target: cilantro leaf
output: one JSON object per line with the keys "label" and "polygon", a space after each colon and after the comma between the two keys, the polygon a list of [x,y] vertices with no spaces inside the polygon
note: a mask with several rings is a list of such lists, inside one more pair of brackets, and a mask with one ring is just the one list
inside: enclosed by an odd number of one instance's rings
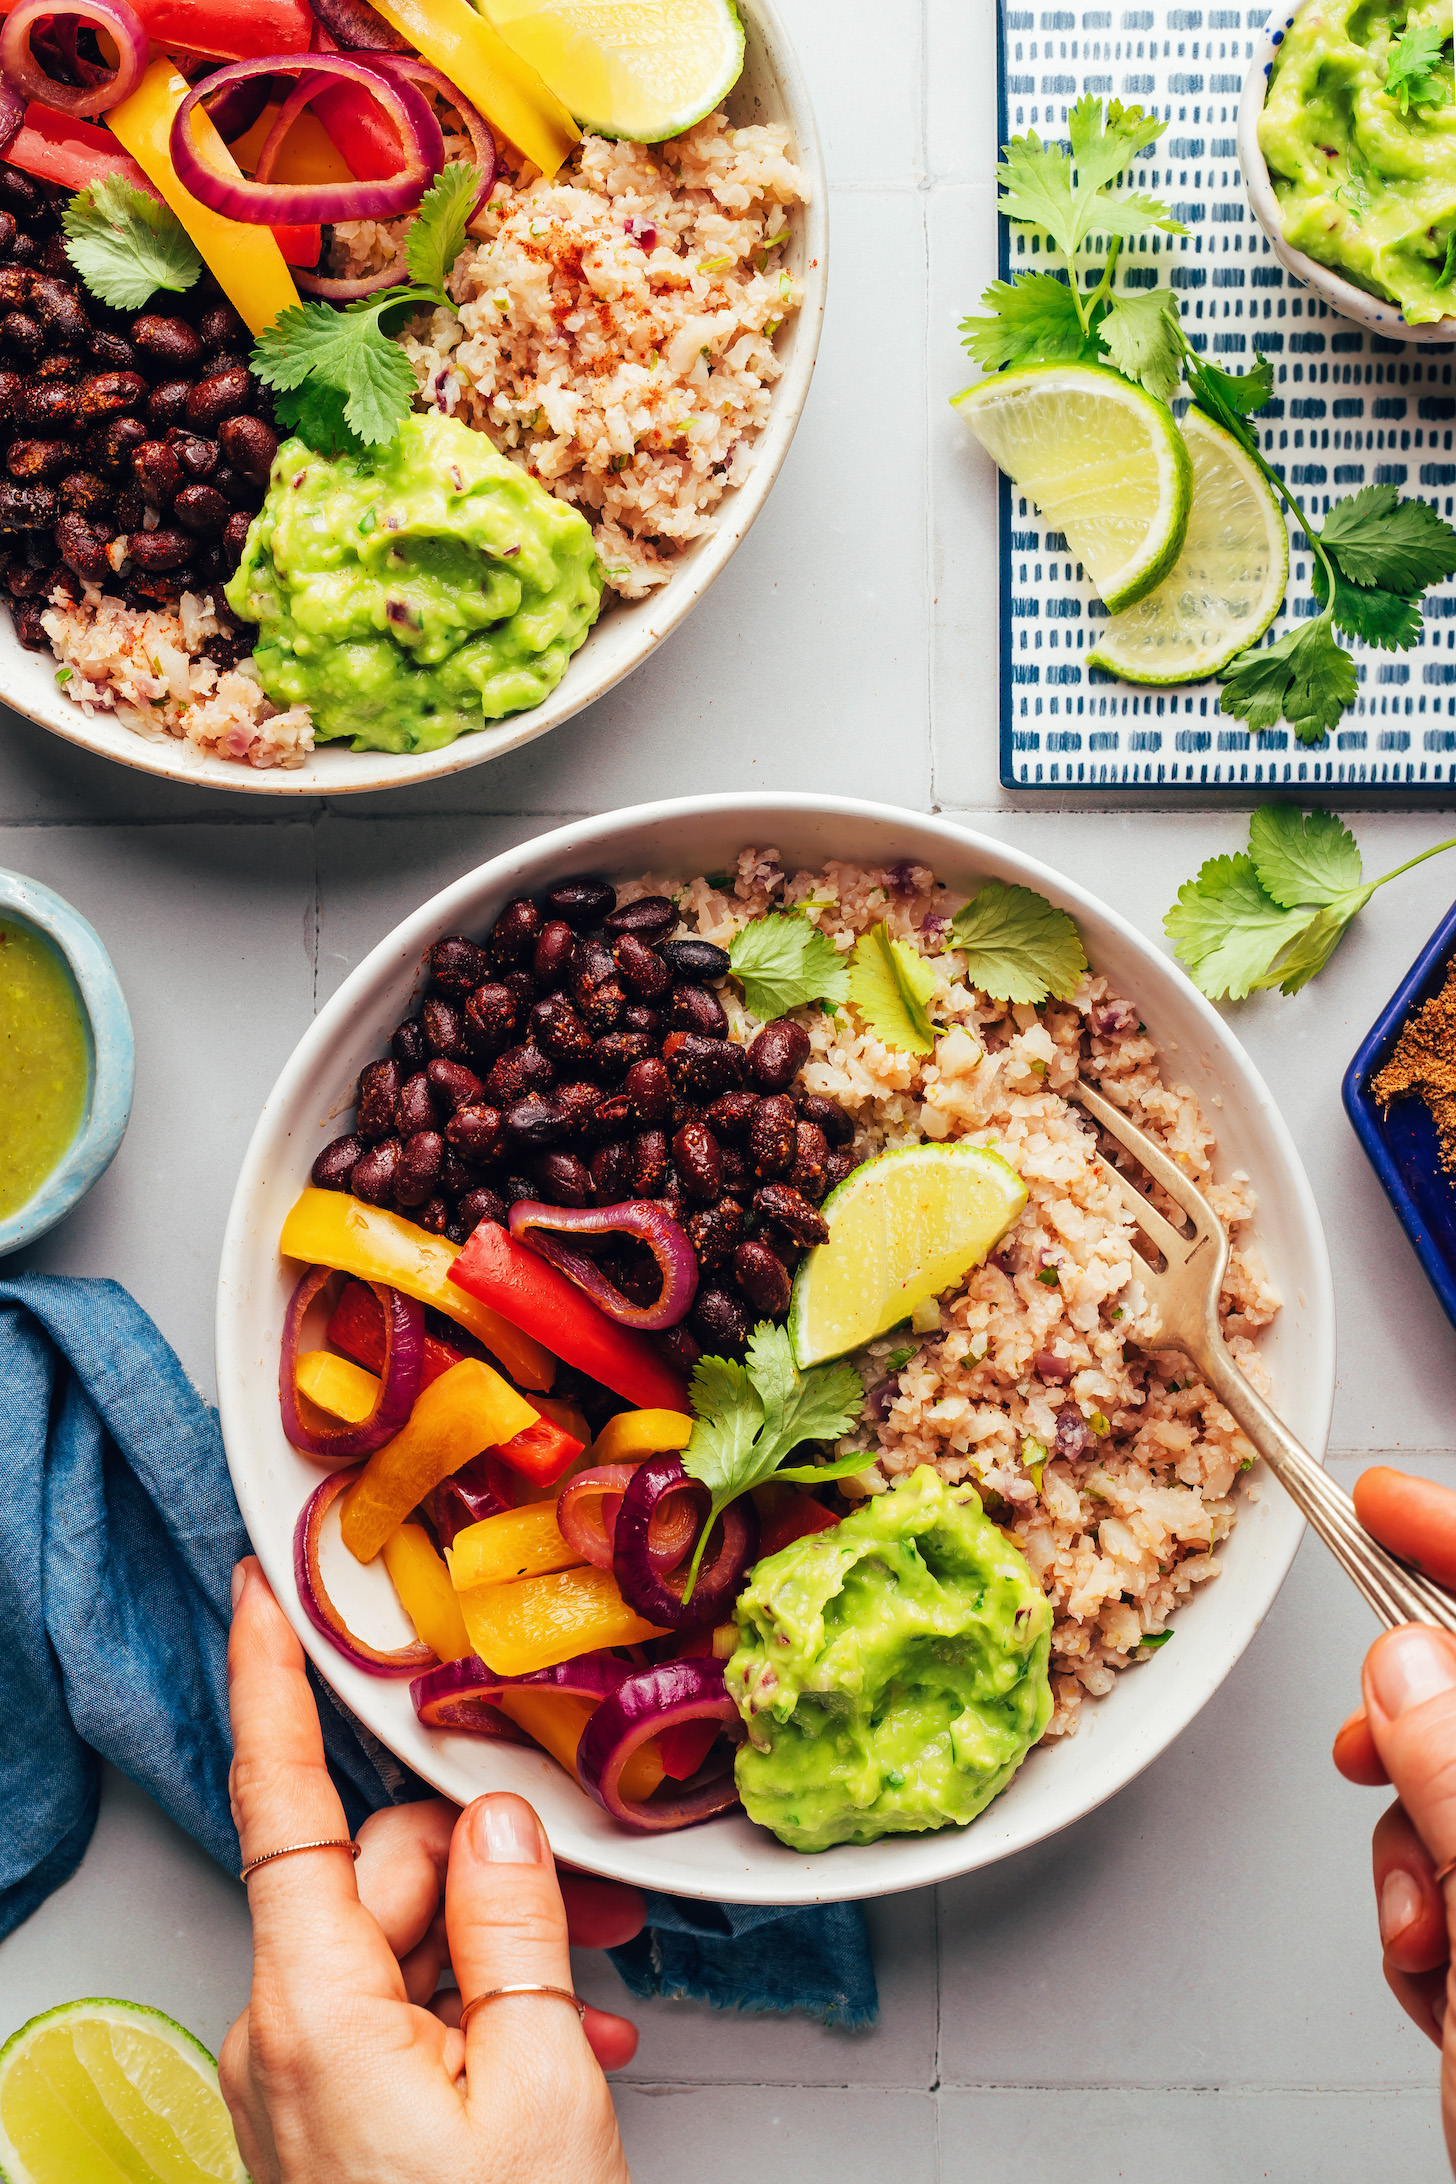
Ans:
{"label": "cilantro leaf", "polygon": [[480,170],[474,165],[458,162],[447,165],[421,200],[406,243],[406,261],[414,281],[438,291],[441,301],[449,302],[445,282],[465,244],[467,222],[473,210],[480,183]]}
{"label": "cilantro leaf", "polygon": [[1420,499],[1398,499],[1394,485],[1370,485],[1332,505],[1320,533],[1320,540],[1350,582],[1405,593],[1418,592],[1456,571],[1456,531]]}
{"label": "cilantro leaf", "polygon": [[1084,334],[1069,285],[1054,274],[1034,273],[1020,276],[1014,283],[993,281],[980,298],[990,316],[968,316],[959,327],[965,348],[987,373],[1028,363],[1096,361],[1100,353],[1097,342]]}
{"label": "cilantro leaf", "polygon": [[71,197],[61,213],[68,257],[93,294],[116,309],[140,309],[159,288],[181,293],[194,285],[202,271],[202,257],[172,210],[158,198],[116,175],[104,176]]}
{"label": "cilantro leaf", "polygon": [[[1348,582],[1336,561],[1333,622],[1349,634],[1384,649],[1407,650],[1419,642],[1423,628],[1418,598],[1400,592]],[[1318,604],[1323,608],[1329,595],[1323,562],[1316,556],[1312,572],[1312,588]]]}
{"label": "cilantro leaf", "polygon": [[1073,258],[1079,241],[1070,156],[1059,144],[1043,145],[1035,129],[1004,144],[997,177],[1001,185],[1000,211],[1013,222],[1037,226],[1050,235],[1066,258]]}
{"label": "cilantro leaf", "polygon": [[1438,290],[1448,287],[1456,276],[1456,229],[1447,238],[1443,264],[1440,273],[1436,276],[1433,286]]}
{"label": "cilantro leaf", "polygon": [[1271,646],[1253,648],[1238,657],[1227,672],[1219,701],[1221,711],[1248,720],[1252,732],[1265,733],[1283,718],[1302,741],[1317,742],[1325,729],[1334,726],[1358,692],[1355,664],[1335,640],[1324,617],[1303,624]]}
{"label": "cilantro leaf", "polygon": [[1276,904],[1286,909],[1331,904],[1363,882],[1362,858],[1353,834],[1334,813],[1317,808],[1305,816],[1293,805],[1270,805],[1258,809],[1251,818],[1249,852],[1259,883]]}
{"label": "cilantro leaf", "polygon": [[1254,982],[1257,988],[1269,988],[1278,985],[1284,994],[1291,995],[1301,989],[1328,961],[1356,913],[1363,908],[1379,882],[1355,890],[1335,904],[1320,909],[1271,968]]}
{"label": "cilantro leaf", "polygon": [[926,1005],[935,987],[935,974],[927,960],[907,942],[893,939],[882,921],[861,935],[850,962],[849,998],[872,1033],[886,1046],[909,1054],[928,1055],[934,1051],[935,1033]]}
{"label": "cilantro leaf", "polygon": [[[685,1472],[708,1487],[712,1502],[690,1568],[685,1599],[690,1598],[706,1539],[723,1507],[778,1472],[783,1459],[806,1441],[836,1440],[857,1421],[865,1396],[858,1371],[846,1362],[818,1366],[801,1373],[794,1363],[787,1328],[766,1322],[759,1325],[748,1343],[746,1364],[715,1357],[701,1358],[689,1383],[695,1423],[682,1459]],[[825,1466],[805,1467],[781,1475],[798,1483],[841,1476],[863,1469],[871,1459],[862,1452]]]}
{"label": "cilantro leaf", "polygon": [[1138,106],[1124,107],[1118,99],[1109,99],[1104,123],[1100,99],[1086,93],[1068,113],[1068,135],[1081,189],[1089,192],[1103,188],[1165,131],[1167,124]]}
{"label": "cilantro leaf", "polygon": [[849,993],[849,967],[827,938],[805,915],[793,912],[756,918],[734,935],[729,951],[731,969],[742,985],[747,1006],[756,1015],[769,1020],[818,999],[842,1005]]}
{"label": "cilantro leaf", "polygon": [[1435,23],[1411,27],[1391,49],[1388,60],[1385,90],[1398,104],[1402,115],[1407,115],[1412,104],[1432,105],[1449,103],[1453,92],[1450,66],[1442,66],[1443,49],[1450,32]]}
{"label": "cilantro leaf", "polygon": [[1261,981],[1283,949],[1306,929],[1314,916],[1308,908],[1286,909],[1264,891],[1250,855],[1223,855],[1205,861],[1195,879],[1185,882],[1163,922],[1176,954],[1202,992],[1211,999],[1243,999]]}
{"label": "cilantro leaf", "polygon": [[399,303],[421,300],[415,290],[394,288],[340,311],[325,303],[313,302],[289,308],[257,339],[252,358],[253,369],[267,386],[286,392],[313,381],[343,396],[343,419],[365,445],[393,441],[403,418],[409,413],[416,390],[415,376],[402,349],[381,331],[381,313]]}
{"label": "cilantro leaf", "polygon": [[1139,1649],[1145,1651],[1151,1651],[1159,1649],[1172,1639],[1174,1633],[1170,1631],[1164,1631],[1159,1633],[1143,1635],[1139,1641]]}
{"label": "cilantro leaf", "polygon": [[1181,379],[1184,344],[1176,296],[1169,289],[1157,289],[1116,295],[1096,328],[1112,364],[1127,377],[1164,402],[1171,401]]}
{"label": "cilantro leaf", "polygon": [[986,883],[952,920],[953,944],[967,955],[967,981],[993,998],[1010,1002],[1039,1004],[1049,996],[1068,998],[1088,965],[1078,930],[1069,914],[1052,906],[1042,895],[1022,886],[993,880]]}
{"label": "cilantro leaf", "polygon": [[297,389],[279,390],[274,397],[275,419],[286,435],[291,432],[318,452],[331,457],[344,452],[358,452],[363,444],[345,422],[345,395],[324,382],[312,381]]}

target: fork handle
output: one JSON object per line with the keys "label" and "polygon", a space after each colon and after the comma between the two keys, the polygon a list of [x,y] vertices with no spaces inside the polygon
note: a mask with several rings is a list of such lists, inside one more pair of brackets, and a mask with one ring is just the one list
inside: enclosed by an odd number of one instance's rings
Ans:
{"label": "fork handle", "polygon": [[1240,1371],[1221,1339],[1210,1339],[1186,1352],[1353,1582],[1387,1629],[1410,1623],[1433,1625],[1456,1633],[1456,1597],[1385,1550],[1361,1525],[1352,1498],[1305,1450]]}

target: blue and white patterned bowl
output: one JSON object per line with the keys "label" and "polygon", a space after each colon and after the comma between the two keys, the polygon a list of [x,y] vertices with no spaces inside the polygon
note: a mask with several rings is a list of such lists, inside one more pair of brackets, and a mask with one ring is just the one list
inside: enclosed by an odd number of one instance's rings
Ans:
{"label": "blue and white patterned bowl", "polygon": [[1278,202],[1258,139],[1258,126],[1266,100],[1268,80],[1279,46],[1296,19],[1302,0],[1272,15],[1270,23],[1257,34],[1241,97],[1237,134],[1238,154],[1252,208],[1278,259],[1293,276],[1321,296],[1340,315],[1393,342],[1448,343],[1456,339],[1456,317],[1418,324],[1409,323],[1399,307],[1370,293],[1290,245],[1284,236]]}
{"label": "blue and white patterned bowl", "polygon": [[76,910],[54,891],[17,873],[0,869],[0,916],[28,926],[49,941],[68,964],[87,1031],[89,1079],[84,1117],[69,1148],[29,1201],[0,1223],[0,1255],[30,1244],[60,1221],[97,1181],[117,1152],[128,1124],[134,1087],[135,1051],[130,1016],[116,972],[95,930]]}

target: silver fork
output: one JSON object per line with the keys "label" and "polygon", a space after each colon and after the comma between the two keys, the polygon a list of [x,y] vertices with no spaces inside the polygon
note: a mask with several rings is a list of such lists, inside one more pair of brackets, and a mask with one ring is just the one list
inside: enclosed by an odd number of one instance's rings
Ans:
{"label": "silver fork", "polygon": [[1381,1547],[1361,1525],[1351,1498],[1311,1457],[1242,1374],[1225,1345],[1218,1318],[1219,1296],[1228,1259],[1228,1239],[1213,1207],[1161,1147],[1097,1091],[1080,1079],[1070,1094],[1103,1129],[1120,1142],[1190,1218],[1192,1234],[1182,1233],[1122,1174],[1098,1153],[1101,1174],[1118,1190],[1140,1230],[1166,1261],[1166,1271],[1157,1272],[1135,1248],[1132,1256],[1146,1296],[1162,1318],[1158,1347],[1174,1348],[1187,1356],[1239,1425],[1386,1627],[1425,1622],[1456,1633],[1456,1598]]}

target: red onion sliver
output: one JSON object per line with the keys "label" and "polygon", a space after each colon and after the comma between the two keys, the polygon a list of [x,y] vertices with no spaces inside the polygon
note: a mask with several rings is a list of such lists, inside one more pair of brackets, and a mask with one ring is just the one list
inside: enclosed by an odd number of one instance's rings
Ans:
{"label": "red onion sliver", "polygon": [[340,48],[347,50],[382,50],[405,52],[409,50],[407,42],[366,0],[310,0],[311,12]]}
{"label": "red onion sliver", "polygon": [[[685,1230],[655,1200],[626,1201],[605,1207],[573,1209],[523,1199],[510,1207],[509,1233],[560,1270],[617,1324],[653,1333],[677,1325],[691,1308],[697,1289],[699,1264]],[[623,1234],[647,1246],[656,1260],[663,1278],[658,1300],[645,1308],[631,1303],[589,1257],[556,1240],[558,1236],[596,1236]]]}
{"label": "red onion sliver", "polygon": [[[259,225],[328,223],[359,218],[387,219],[416,208],[428,184],[444,165],[443,138],[431,107],[409,79],[394,77],[349,55],[318,53],[267,56],[222,67],[190,90],[174,116],[168,145],[173,163],[185,187],[204,204],[224,217]],[[258,75],[302,75],[320,89],[326,81],[342,80],[361,85],[374,97],[399,136],[403,163],[394,178],[342,183],[275,184],[222,173],[201,157],[192,135],[191,114],[200,101]],[[120,0],[85,0],[87,6],[118,5]]]}
{"label": "red onion sliver", "polygon": [[[429,1728],[473,1728],[472,1710],[483,1708],[507,1721],[491,1703],[501,1693],[515,1688],[554,1691],[564,1695],[603,1699],[631,1673],[627,1664],[608,1651],[595,1651],[549,1668],[521,1676],[498,1675],[474,1654],[433,1668],[411,1684],[411,1696],[419,1720]],[[495,1734],[493,1727],[486,1726],[485,1733]],[[518,1739],[529,1742],[519,1730]]]}
{"label": "red onion sliver", "polygon": [[[707,1515],[711,1500],[707,1487],[687,1475],[677,1454],[656,1455],[639,1466],[624,1496],[614,1527],[613,1571],[625,1599],[640,1615],[662,1627],[681,1629],[722,1619],[736,1596],[744,1573],[756,1556],[759,1528],[753,1503],[744,1496],[729,1505],[720,1518],[721,1538],[716,1552],[706,1551],[690,1600],[685,1603],[680,1589],[674,1589],[652,1553],[652,1519],[668,1496],[692,1497],[697,1507],[693,1538]],[[668,1546],[659,1534],[659,1548]]]}
{"label": "red onion sliver", "polygon": [[272,86],[268,77],[259,77],[246,82],[232,84],[209,99],[204,83],[204,106],[210,120],[229,147],[247,133],[259,119],[269,102]]}
{"label": "red onion sliver", "polygon": [[331,1473],[315,1490],[300,1513],[294,1536],[294,1572],[302,1606],[311,1623],[347,1659],[367,1673],[383,1677],[419,1676],[421,1671],[435,1666],[438,1658],[429,1646],[418,1640],[401,1649],[385,1651],[354,1634],[330,1599],[321,1573],[319,1546],[324,1519],[334,1500],[362,1474],[363,1464],[350,1469]]}
{"label": "red onion sliver", "polygon": [[453,1474],[449,1475],[432,1489],[425,1506],[442,1548],[452,1545],[458,1532],[493,1515],[502,1514],[514,1507],[509,1469],[487,1449]]}
{"label": "red onion sliver", "polygon": [[0,157],[4,157],[23,123],[26,109],[26,102],[9,82],[0,79]]}
{"label": "red onion sliver", "polygon": [[[11,86],[26,99],[39,102],[70,118],[94,117],[120,104],[138,87],[150,61],[149,37],[127,0],[66,0],[62,9],[52,0],[19,0],[0,30],[0,69]],[[105,32],[117,47],[120,65],[113,71],[107,71],[103,80],[72,86],[61,83],[43,71],[31,49],[31,29],[40,21],[62,15]],[[77,70],[93,73],[88,63]]]}
{"label": "red onion sliver", "polygon": [[468,217],[473,219],[489,197],[498,169],[497,151],[494,136],[483,115],[442,70],[417,56],[374,52],[368,55],[369,64],[397,80],[404,78],[427,92],[432,91],[454,108],[471,142],[480,176],[477,194]]}
{"label": "red onion sliver", "polygon": [[709,1775],[679,1790],[658,1790],[649,1803],[626,1800],[618,1788],[623,1768],[637,1747],[670,1728],[691,1720],[717,1720],[735,1743],[742,1740],[743,1728],[735,1703],[726,1691],[723,1663],[710,1659],[694,1658],[663,1663],[628,1676],[596,1709],[584,1730],[577,1754],[577,1771],[583,1786],[615,1819],[642,1830],[667,1831],[701,1823],[739,1804],[728,1753]]}
{"label": "red onion sliver", "polygon": [[557,1524],[568,1544],[589,1563],[604,1570],[612,1569],[616,1517],[624,1494],[638,1467],[634,1464],[604,1465],[573,1475],[561,1489],[556,1504]]}
{"label": "red onion sliver", "polygon": [[302,1452],[335,1465],[351,1463],[374,1452],[398,1432],[409,1417],[420,1388],[424,1353],[424,1315],[421,1303],[386,1285],[371,1284],[384,1315],[385,1352],[378,1396],[368,1419],[333,1429],[317,1429],[305,1423],[297,1385],[299,1338],[303,1320],[315,1297],[331,1277],[333,1269],[317,1266],[310,1268],[296,1288],[287,1308],[280,1359],[279,1391],[283,1428],[290,1442]]}

